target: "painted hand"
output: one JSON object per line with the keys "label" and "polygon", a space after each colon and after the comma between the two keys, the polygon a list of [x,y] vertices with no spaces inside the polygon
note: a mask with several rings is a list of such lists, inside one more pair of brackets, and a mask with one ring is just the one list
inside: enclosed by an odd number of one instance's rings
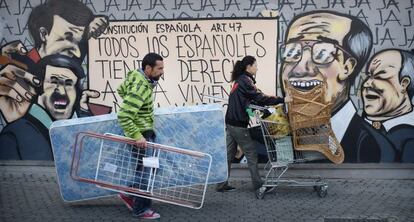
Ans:
{"label": "painted hand", "polygon": [[27,50],[21,41],[17,40],[18,41],[14,41],[7,44],[2,47],[1,48],[1,55],[4,56],[8,56],[12,54],[17,53],[22,55],[26,55],[28,51]]}
{"label": "painted hand", "polygon": [[92,38],[90,37],[96,38],[100,36],[105,30],[109,24],[109,21],[107,16],[95,16],[94,20],[90,23],[88,28],[89,32],[88,35],[88,39]]}
{"label": "painted hand", "polygon": [[35,89],[41,85],[40,80],[33,75],[18,67],[14,65],[10,64],[3,67],[0,71],[0,110],[7,122],[11,122],[20,118],[26,114],[31,104],[34,100],[36,98],[37,94]]}
{"label": "painted hand", "polygon": [[83,93],[82,94],[80,102],[80,108],[85,111],[89,111],[88,102],[89,102],[89,98],[97,98],[101,95],[100,94],[98,91],[94,90],[85,90],[81,92]]}

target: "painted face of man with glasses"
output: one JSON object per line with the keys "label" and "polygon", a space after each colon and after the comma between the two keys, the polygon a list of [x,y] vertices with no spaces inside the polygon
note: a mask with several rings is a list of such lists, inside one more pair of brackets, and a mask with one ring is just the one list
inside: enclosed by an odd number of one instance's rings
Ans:
{"label": "painted face of man with glasses", "polygon": [[351,77],[354,72],[358,62],[354,57],[352,52],[343,46],[344,39],[351,31],[353,19],[328,12],[318,12],[316,13],[309,13],[296,19],[291,24],[288,30],[285,43],[281,48],[282,58],[282,65],[281,72],[283,81],[287,80],[292,86],[299,90],[304,91],[310,90],[317,85],[321,84],[326,77],[327,84],[327,93],[324,100],[334,103],[332,112],[334,113],[345,103],[349,100],[349,89],[354,77]]}

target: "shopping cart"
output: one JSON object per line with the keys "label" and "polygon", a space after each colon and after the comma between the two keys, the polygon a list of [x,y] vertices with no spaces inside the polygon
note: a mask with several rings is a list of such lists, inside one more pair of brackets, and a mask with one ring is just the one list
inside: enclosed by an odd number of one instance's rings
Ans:
{"label": "shopping cart", "polygon": [[[313,187],[319,197],[324,198],[327,194],[327,190],[328,186],[326,182],[322,181],[322,179],[302,181],[282,179],[282,177],[287,171],[291,164],[306,162],[313,159],[304,157],[304,153],[300,151],[294,151],[294,148],[292,144],[292,137],[286,134],[286,128],[292,128],[287,120],[268,120],[262,114],[266,113],[269,114],[278,109],[283,105],[278,105],[278,107],[264,107],[252,104],[248,106],[255,111],[255,118],[251,121],[252,125],[256,122],[260,125],[267,153],[268,161],[264,168],[267,172],[265,178],[264,183],[261,188],[256,191],[256,197],[259,199],[263,199],[265,194],[275,189],[276,187],[281,186]],[[206,97],[217,101],[228,102],[225,99],[209,95],[203,94]]]}
{"label": "shopping cart", "polygon": [[[203,205],[211,164],[212,157],[208,154],[154,143],[147,142],[147,148],[137,147],[134,140],[120,136],[107,134],[103,135],[86,132],[82,132],[77,135],[73,156],[71,168],[71,176],[74,180],[94,184],[102,188],[131,195],[142,197],[195,209],[200,209]],[[97,161],[91,161],[90,156],[98,155]],[[88,171],[94,170],[94,176],[90,176]]]}
{"label": "shopping cart", "polygon": [[[284,133],[281,134],[279,129],[289,127],[289,123],[284,121],[268,120],[262,118],[260,112],[256,111],[256,117],[261,127],[264,141],[266,147],[268,158],[268,162],[265,167],[267,171],[264,182],[261,188],[256,191],[256,197],[259,199],[264,199],[265,194],[273,190],[277,187],[284,186],[313,187],[321,199],[326,196],[328,185],[320,179],[309,181],[302,181],[283,179],[281,178],[287,171],[291,164],[309,161],[303,157],[302,153],[294,150],[292,144],[292,138]],[[263,110],[266,108],[262,107],[258,110]]]}

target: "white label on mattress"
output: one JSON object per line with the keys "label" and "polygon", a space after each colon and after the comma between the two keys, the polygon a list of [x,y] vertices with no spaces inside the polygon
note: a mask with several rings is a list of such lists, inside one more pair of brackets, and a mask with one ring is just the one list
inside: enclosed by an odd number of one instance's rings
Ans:
{"label": "white label on mattress", "polygon": [[106,162],[103,168],[104,171],[108,171],[114,173],[116,172],[117,168],[117,166],[113,164],[107,163]]}
{"label": "white label on mattress", "polygon": [[159,158],[157,157],[144,157],[143,159],[143,163],[144,167],[160,168],[159,167]]}

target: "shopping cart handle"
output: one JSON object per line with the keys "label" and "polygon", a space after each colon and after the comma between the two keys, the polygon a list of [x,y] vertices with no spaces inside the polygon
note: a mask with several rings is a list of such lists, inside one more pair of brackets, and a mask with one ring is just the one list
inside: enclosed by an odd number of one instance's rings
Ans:
{"label": "shopping cart handle", "polygon": [[137,140],[131,139],[131,138],[120,135],[109,133],[105,133],[104,136],[109,139],[111,138],[116,140],[120,140],[124,141],[128,143],[134,143],[135,145],[136,141]]}
{"label": "shopping cart handle", "polygon": [[290,126],[289,122],[280,121],[276,120],[272,120],[260,119],[261,122],[265,123],[276,124],[282,126]]}
{"label": "shopping cart handle", "polygon": [[119,139],[128,140],[134,140],[132,139],[131,138],[116,134],[110,133],[106,133],[103,135],[109,138]]}
{"label": "shopping cart handle", "polygon": [[79,135],[83,135],[90,136],[95,138],[106,139],[110,139],[117,142],[121,142],[134,145],[136,144],[136,140],[132,139],[131,138],[120,135],[110,133],[100,134],[95,133],[91,132],[81,132],[77,134]]}

